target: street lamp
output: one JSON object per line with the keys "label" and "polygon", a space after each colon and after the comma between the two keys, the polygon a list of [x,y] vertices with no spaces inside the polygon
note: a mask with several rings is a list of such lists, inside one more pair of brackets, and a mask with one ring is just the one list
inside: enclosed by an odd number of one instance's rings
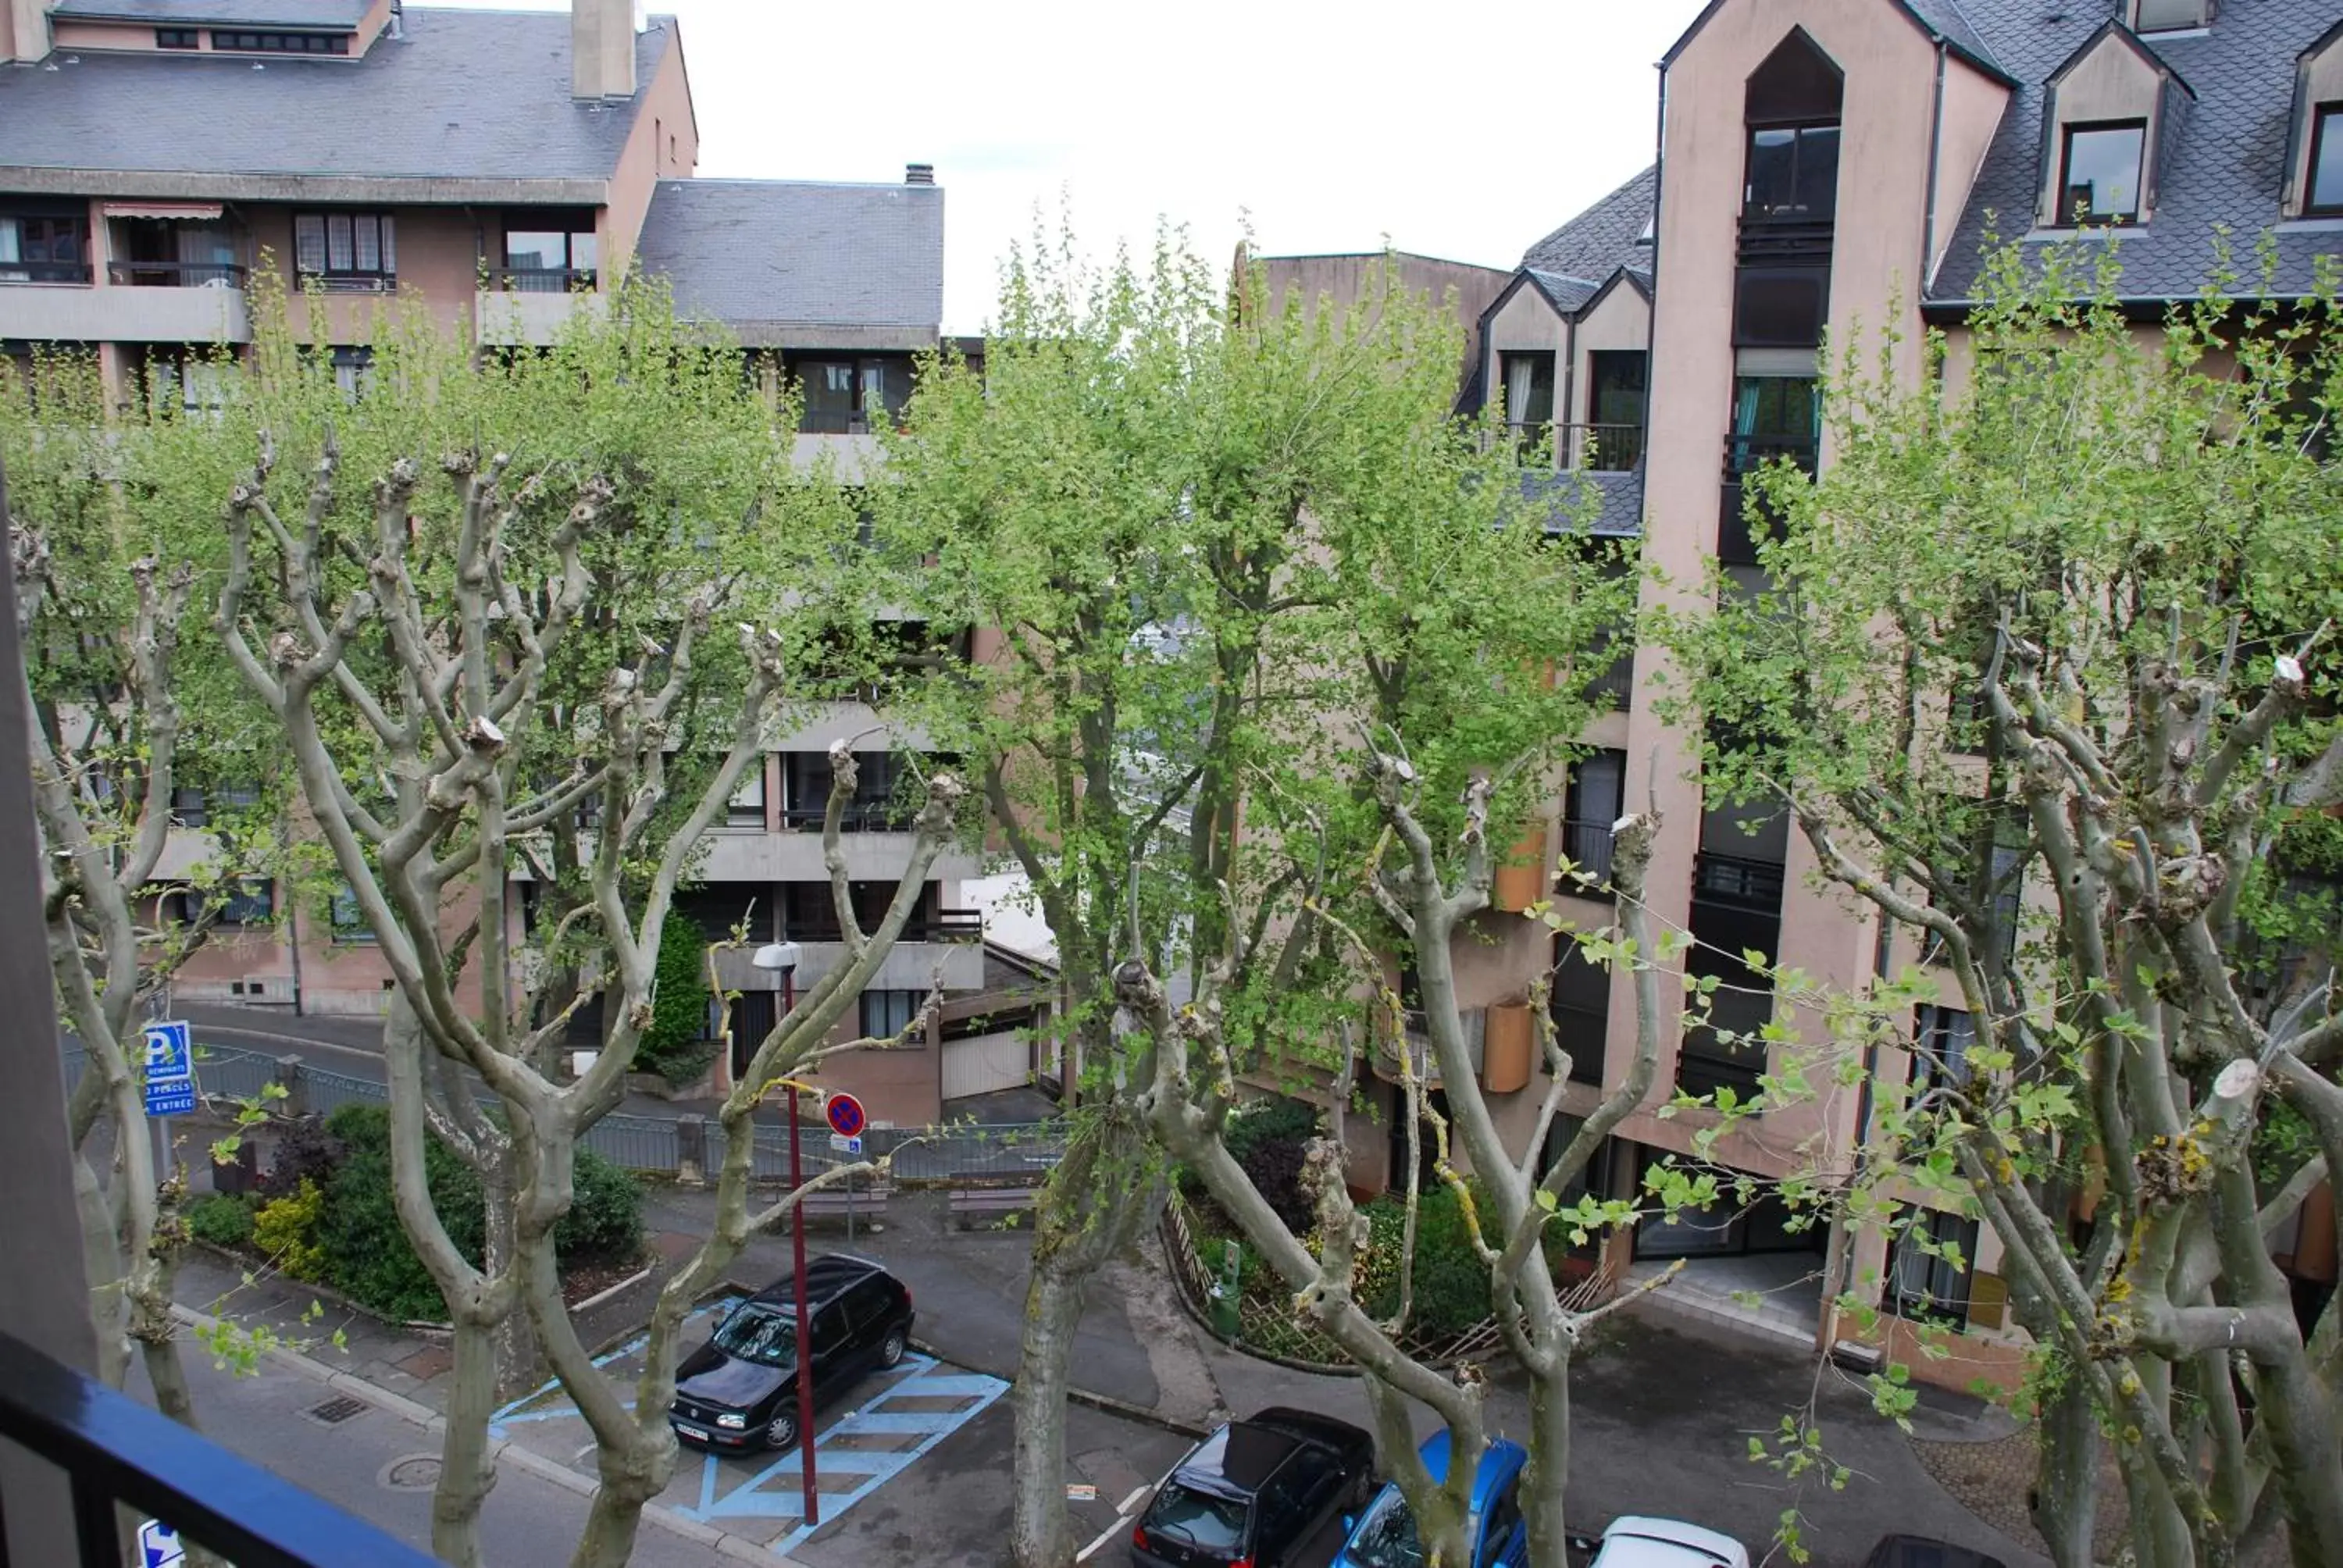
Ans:
{"label": "street lamp", "polygon": [[[799,1436],[802,1471],[802,1511],[806,1529],[820,1524],[814,1454],[811,1323],[808,1306],[804,1209],[801,1196],[792,1211],[793,1292],[797,1324]],[[781,978],[781,1020],[794,1010],[794,972],[803,955],[799,944],[785,941],[762,945],[751,958],[754,968],[779,972]],[[788,1081],[789,1177],[793,1192],[802,1187],[798,1081],[793,1078]]]}

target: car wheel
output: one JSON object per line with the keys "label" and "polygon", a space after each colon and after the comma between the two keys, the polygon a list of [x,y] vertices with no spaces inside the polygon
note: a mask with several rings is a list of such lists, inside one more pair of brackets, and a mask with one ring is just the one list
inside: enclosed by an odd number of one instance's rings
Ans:
{"label": "car wheel", "polygon": [[900,1325],[889,1330],[879,1347],[877,1359],[879,1366],[883,1369],[893,1369],[901,1362],[908,1347],[907,1332]]}
{"label": "car wheel", "polygon": [[798,1420],[794,1412],[785,1410],[773,1417],[765,1429],[765,1441],[768,1447],[774,1450],[784,1450],[795,1445],[799,1432]]}

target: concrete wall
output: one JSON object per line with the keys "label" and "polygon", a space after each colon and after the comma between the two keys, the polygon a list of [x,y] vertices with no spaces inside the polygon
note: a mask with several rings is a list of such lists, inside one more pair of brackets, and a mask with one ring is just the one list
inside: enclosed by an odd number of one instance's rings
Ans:
{"label": "concrete wall", "polygon": [[[1503,397],[1502,355],[1516,352],[1551,352],[1554,357],[1556,419],[1570,417],[1560,411],[1564,406],[1564,381],[1572,359],[1572,326],[1534,282],[1524,281],[1490,317],[1482,329],[1483,341],[1481,355],[1483,383],[1488,402],[1493,405]],[[1518,421],[1521,410],[1507,408],[1506,418]]]}
{"label": "concrete wall", "polygon": [[[1387,258],[1397,269],[1401,284],[1412,293],[1444,308],[1467,334],[1458,374],[1460,388],[1483,350],[1475,337],[1478,318],[1513,277],[1510,271],[1396,252]],[[1361,299],[1387,257],[1383,252],[1260,258],[1269,311],[1282,311],[1288,298],[1298,293],[1306,315],[1312,315],[1325,302],[1345,309]]]}
{"label": "concrete wall", "polygon": [[[419,297],[440,330],[452,332],[469,324],[474,303],[483,235],[479,220],[455,207],[386,206],[395,221],[395,253],[399,295]],[[296,206],[274,204],[243,207],[256,265],[263,256],[288,290],[291,325],[297,335],[312,344],[360,345],[371,341],[377,312],[387,302],[382,295],[329,295],[315,313],[294,279],[294,218]]]}
{"label": "concrete wall", "polygon": [[1950,54],[1946,57],[1937,141],[1937,160],[1931,205],[1934,215],[1932,242],[1925,265],[1931,278],[1949,250],[1953,236],[2011,95],[2009,88]]}
{"label": "concrete wall", "polygon": [[689,177],[697,166],[699,145],[679,26],[672,20],[667,25],[677,29],[649,81],[639,85],[633,126],[610,179],[608,202],[597,222],[602,286],[607,289],[629,266],[658,179]]}

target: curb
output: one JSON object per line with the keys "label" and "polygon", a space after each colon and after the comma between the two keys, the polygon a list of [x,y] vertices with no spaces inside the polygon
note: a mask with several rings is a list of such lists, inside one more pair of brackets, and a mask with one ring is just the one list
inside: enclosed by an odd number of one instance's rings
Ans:
{"label": "curb", "polygon": [[[409,1422],[434,1436],[445,1432],[444,1417],[417,1402],[330,1367],[297,1351],[271,1346],[266,1356],[289,1370]],[[652,1502],[642,1508],[643,1520],[726,1558],[771,1568],[804,1568],[795,1559],[684,1516],[663,1504]],[[509,1440],[492,1442],[489,1452],[495,1464],[510,1463],[514,1468],[581,1497],[590,1498],[598,1487],[595,1480]],[[205,1330],[216,1329],[216,1318],[174,1303],[173,1316]]]}

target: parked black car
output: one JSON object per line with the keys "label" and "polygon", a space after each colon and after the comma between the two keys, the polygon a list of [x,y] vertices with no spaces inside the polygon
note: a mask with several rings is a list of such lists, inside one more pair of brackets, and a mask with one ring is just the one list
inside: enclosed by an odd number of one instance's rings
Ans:
{"label": "parked black car", "polygon": [[[786,1276],[735,1308],[718,1326],[708,1342],[680,1362],[669,1423],[684,1441],[721,1449],[788,1448],[799,1440],[799,1342],[792,1276]],[[870,1370],[891,1368],[900,1362],[909,1345],[915,1312],[909,1289],[874,1262],[845,1256],[826,1256],[808,1261],[806,1280],[815,1400],[832,1398]]]}
{"label": "parked black car", "polygon": [[2006,1568],[2000,1560],[1973,1550],[1936,1540],[1902,1535],[1883,1536],[1865,1560],[1865,1568]]}
{"label": "parked black car", "polygon": [[1367,1432],[1339,1420],[1292,1409],[1272,1408],[1215,1432],[1175,1466],[1158,1491],[1131,1537],[1133,1560],[1146,1568],[1206,1568],[1210,1565],[1248,1564],[1252,1568],[1277,1568],[1335,1512],[1358,1509],[1374,1486],[1373,1442]]}

